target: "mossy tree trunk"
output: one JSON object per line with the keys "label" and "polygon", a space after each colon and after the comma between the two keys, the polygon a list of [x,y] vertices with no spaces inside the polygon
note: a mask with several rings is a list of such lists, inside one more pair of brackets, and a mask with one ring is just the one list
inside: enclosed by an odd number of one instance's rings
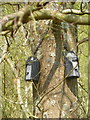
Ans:
{"label": "mossy tree trunk", "polygon": [[[88,41],[89,39],[88,44],[88,118],[90,118],[90,26],[88,26]],[[90,2],[88,3],[89,5],[89,9],[88,7],[90,13]],[[88,21],[90,21],[90,14],[88,17]]]}

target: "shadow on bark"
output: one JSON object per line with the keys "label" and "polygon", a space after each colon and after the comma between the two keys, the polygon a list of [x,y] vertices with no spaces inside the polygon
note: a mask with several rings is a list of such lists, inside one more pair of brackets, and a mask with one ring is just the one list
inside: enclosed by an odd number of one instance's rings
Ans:
{"label": "shadow on bark", "polygon": [[77,79],[66,79],[66,82],[68,87],[75,96],[78,97],[78,88]]}
{"label": "shadow on bark", "polygon": [[47,90],[47,89],[49,85],[52,80],[52,78],[60,64],[60,62],[62,55],[62,44],[61,31],[60,32],[61,27],[61,23],[54,23],[53,21],[53,31],[55,39],[56,47],[56,54],[55,52],[56,56],[55,61],[49,73],[45,82],[43,86],[43,91]]}

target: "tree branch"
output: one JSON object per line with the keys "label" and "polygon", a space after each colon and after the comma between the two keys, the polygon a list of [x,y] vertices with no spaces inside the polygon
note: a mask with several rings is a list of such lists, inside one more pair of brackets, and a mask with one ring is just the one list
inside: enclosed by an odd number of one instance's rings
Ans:
{"label": "tree branch", "polygon": [[79,15],[90,14],[90,12],[88,10],[83,12],[81,10],[71,9],[65,9],[67,10],[63,10],[62,13],[67,14],[72,14]]}
{"label": "tree branch", "polygon": [[[14,31],[12,30],[21,26],[21,25],[30,21],[30,20],[34,20],[33,19],[31,15],[31,11],[32,12],[35,19],[37,20],[52,19],[56,19],[62,22],[64,22],[62,21],[75,24],[84,25],[90,25],[90,22],[88,20],[88,16],[77,15],[67,14],[61,13],[57,11],[51,10],[42,9],[42,7],[30,8],[30,6],[28,6],[24,8],[18,12],[11,14],[6,16],[0,20],[0,32],[1,32],[0,34],[6,34],[11,31]],[[43,10],[40,10],[41,9]]]}
{"label": "tree branch", "polygon": [[82,39],[84,40],[78,41],[77,46],[81,45],[83,43],[88,41],[88,40],[87,36],[86,38]]}

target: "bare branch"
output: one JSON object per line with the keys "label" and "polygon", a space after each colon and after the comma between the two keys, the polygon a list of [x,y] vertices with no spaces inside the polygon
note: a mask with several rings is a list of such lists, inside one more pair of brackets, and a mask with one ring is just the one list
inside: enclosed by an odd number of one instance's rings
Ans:
{"label": "bare branch", "polygon": [[84,88],[84,84],[83,86],[79,81],[78,83],[83,90],[88,94],[88,91]]}
{"label": "bare branch", "polygon": [[[17,12],[6,16],[0,20],[0,32],[1,32],[0,34],[6,34],[11,31],[14,31],[12,30],[21,26],[21,25],[28,22],[33,19],[31,15],[31,11],[33,14],[33,16],[35,19],[36,20],[52,19],[57,19],[62,22],[66,22],[75,24],[84,25],[90,25],[90,22],[88,20],[88,16],[77,15],[71,14],[65,14],[65,11],[62,12],[64,13],[57,12],[59,11],[49,10],[43,9],[42,8],[44,7],[40,6],[42,7],[35,7],[37,8],[33,7],[35,8],[28,6],[25,7],[21,10]],[[71,12],[71,11],[72,10],[68,11]],[[40,10],[40,9],[42,9],[42,10]],[[75,12],[74,10],[73,12]],[[14,22],[15,21],[17,22]]]}
{"label": "bare branch", "polygon": [[74,14],[79,15],[90,14],[90,12],[88,10],[83,12],[81,10],[73,9],[65,9],[67,10],[63,10],[62,13],[67,14]]}
{"label": "bare branch", "polygon": [[82,39],[84,40],[78,41],[77,46],[78,46],[88,41],[88,40],[87,36],[86,38]]}
{"label": "bare branch", "polygon": [[44,34],[42,36],[42,38],[41,38],[39,43],[36,47],[35,51],[34,52],[34,56],[36,54],[39,48],[43,41],[45,37],[48,32],[48,30],[46,30]]}

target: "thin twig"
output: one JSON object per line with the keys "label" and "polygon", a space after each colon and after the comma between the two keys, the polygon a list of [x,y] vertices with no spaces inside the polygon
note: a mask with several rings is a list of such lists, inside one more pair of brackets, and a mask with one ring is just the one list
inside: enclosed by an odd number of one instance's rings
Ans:
{"label": "thin twig", "polygon": [[78,65],[76,65],[70,72],[70,73],[65,76],[57,85],[52,88],[50,89],[52,90],[50,90],[41,96],[41,98],[37,104],[38,105],[39,105],[41,101],[42,101],[44,97],[54,90],[62,84],[66,79],[73,71],[73,69],[74,71],[77,66]]}
{"label": "thin twig", "polygon": [[82,86],[80,82],[77,82],[84,91],[88,94],[88,90],[87,92],[86,90],[83,86],[83,84]]}
{"label": "thin twig", "polygon": [[77,46],[78,46],[86,42],[88,42],[88,37],[87,37],[82,40],[78,41]]}
{"label": "thin twig", "polygon": [[45,37],[48,32],[48,30],[43,34],[41,39],[34,52],[34,54],[35,56],[37,52],[42,43],[45,38]]}

